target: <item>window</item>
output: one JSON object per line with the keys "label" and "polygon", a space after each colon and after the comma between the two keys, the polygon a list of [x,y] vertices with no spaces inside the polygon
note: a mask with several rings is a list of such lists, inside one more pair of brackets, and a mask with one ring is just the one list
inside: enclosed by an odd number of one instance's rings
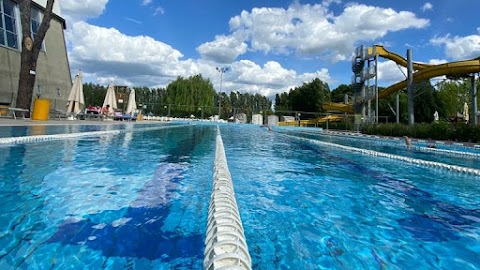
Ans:
{"label": "window", "polygon": [[[0,0],[0,45],[1,45],[16,49],[19,49],[19,37],[21,36],[21,32],[19,20],[20,20],[18,10],[19,8],[17,4],[11,0]],[[43,17],[43,13],[39,9],[32,6],[31,15],[31,22],[30,27],[32,38],[32,40],[35,40],[41,21]],[[42,44],[42,50],[46,49],[43,42]]]}
{"label": "window", "polygon": [[[32,40],[35,40],[38,31],[42,20],[43,18],[43,13],[38,9],[32,6],[31,15],[31,23],[30,25],[31,29]],[[45,40],[43,40],[41,50],[45,51]]]}
{"label": "window", "polygon": [[32,40],[35,40],[42,18],[42,14],[41,11],[34,7],[32,7],[31,14],[31,22],[30,27],[31,25]]}
{"label": "window", "polygon": [[16,5],[13,1],[9,0],[0,0],[0,21],[1,19],[0,26],[0,45],[4,45],[8,47],[17,49],[19,48],[18,39],[18,33],[16,17]]}

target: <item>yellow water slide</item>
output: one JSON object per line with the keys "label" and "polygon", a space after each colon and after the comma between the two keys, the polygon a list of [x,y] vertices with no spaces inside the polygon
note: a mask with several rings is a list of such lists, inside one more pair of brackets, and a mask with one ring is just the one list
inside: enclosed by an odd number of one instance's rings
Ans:
{"label": "yellow water slide", "polygon": [[[400,65],[404,67],[407,67],[407,60],[403,57],[395,53],[389,51],[384,48],[384,46],[380,45],[374,45],[372,48],[368,48],[367,51],[368,55],[376,56],[375,55],[375,54],[383,58],[391,60]],[[416,70],[421,70],[426,69],[433,66],[434,65],[425,64],[423,63],[413,62],[413,69]]]}
{"label": "yellow water slide", "polygon": [[323,123],[328,121],[331,122],[335,122],[340,121],[344,119],[344,116],[342,115],[327,115],[329,116],[321,117],[320,117],[316,119],[317,123]]}
{"label": "yellow water slide", "polygon": [[[453,62],[437,65],[432,65],[431,67],[417,71],[418,72],[413,73],[413,81],[416,82],[421,81],[440,76],[447,75],[445,76],[466,75],[472,73],[480,72],[480,60],[467,60],[465,61],[461,61]],[[394,93],[407,87],[407,80],[404,80],[393,85],[379,92],[378,98],[384,98]]]}
{"label": "yellow water slide", "polygon": [[[468,74],[480,72],[480,58],[475,58],[477,59],[445,63],[446,64],[432,65],[413,62],[413,68],[417,71],[413,73],[413,82],[417,82],[440,76],[464,76]],[[370,55],[375,56],[375,54],[386,59],[391,60],[400,65],[406,67],[408,61],[400,55],[390,52],[380,45],[374,45],[374,47],[366,49],[369,56]],[[324,110],[353,113],[353,108],[351,104],[335,103],[325,103],[321,106]],[[390,95],[407,87],[407,79],[390,86],[379,92],[378,98],[384,98],[390,96]]]}
{"label": "yellow water slide", "polygon": [[326,103],[322,104],[322,108],[325,110],[330,111],[337,111],[341,112],[354,113],[353,108],[350,104],[339,103],[335,103],[329,102],[330,103]]}

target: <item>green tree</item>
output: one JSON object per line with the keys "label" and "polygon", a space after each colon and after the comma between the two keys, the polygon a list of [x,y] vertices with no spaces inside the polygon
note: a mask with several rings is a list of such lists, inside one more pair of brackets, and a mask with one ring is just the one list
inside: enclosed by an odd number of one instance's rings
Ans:
{"label": "green tree", "polygon": [[[379,100],[379,116],[384,117],[388,117],[388,122],[395,122],[396,120],[395,109],[396,111],[396,94],[387,97]],[[399,116],[400,123],[408,124],[408,108],[407,95],[405,91],[401,91],[397,94],[399,94],[399,102],[400,118]],[[381,87],[379,87],[379,91],[381,91]]]}
{"label": "green tree", "polygon": [[301,86],[294,89],[290,91],[289,96],[289,104],[291,105],[291,109],[295,111],[322,112],[323,112],[322,103],[330,101],[330,97],[331,93],[328,84],[324,83],[319,79],[317,78],[308,83],[305,83]]}
{"label": "green tree", "polygon": [[433,115],[436,110],[438,110],[436,94],[434,89],[428,80],[425,81],[422,81],[414,84],[414,91],[415,95],[414,100],[414,112],[415,122],[420,123],[424,122],[427,123],[433,122]]}
{"label": "green tree", "polygon": [[343,103],[344,101],[345,94],[347,94],[349,98],[352,98],[353,96],[353,90],[351,86],[351,85],[340,84],[336,89],[332,90],[331,95],[331,100],[332,102],[336,102]]}
{"label": "green tree", "polygon": [[[175,116],[185,117],[198,112],[198,108],[204,109],[213,107],[213,104],[216,94],[212,84],[208,79],[204,79],[201,75],[195,75],[186,79],[182,77],[178,77],[175,81],[171,82],[166,88],[165,96],[164,100],[166,105],[172,106],[171,114]],[[208,113],[213,113],[213,111],[209,109]]]}
{"label": "green tree", "polygon": [[463,111],[463,106],[464,102],[470,103],[470,89],[469,82],[463,81],[445,81],[439,85],[438,93],[437,94],[438,98],[437,99],[439,104],[438,109],[439,115],[443,118],[450,118]]}
{"label": "green tree", "polygon": [[102,106],[106,93],[106,87],[96,84],[88,83],[84,83],[83,86],[84,95],[85,101],[85,105],[88,106]]}
{"label": "green tree", "polygon": [[275,99],[275,110],[277,115],[282,114],[282,111],[288,111],[290,110],[289,101],[289,97],[288,93],[284,92],[280,94],[276,94]]}

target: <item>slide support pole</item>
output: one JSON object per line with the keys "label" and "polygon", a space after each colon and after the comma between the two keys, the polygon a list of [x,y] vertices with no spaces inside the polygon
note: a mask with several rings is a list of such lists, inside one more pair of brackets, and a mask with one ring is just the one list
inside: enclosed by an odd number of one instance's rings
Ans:
{"label": "slide support pole", "polygon": [[415,121],[414,116],[414,99],[413,78],[413,67],[412,54],[412,50],[408,48],[407,53],[407,84],[408,104],[408,121],[409,125],[414,125]]}

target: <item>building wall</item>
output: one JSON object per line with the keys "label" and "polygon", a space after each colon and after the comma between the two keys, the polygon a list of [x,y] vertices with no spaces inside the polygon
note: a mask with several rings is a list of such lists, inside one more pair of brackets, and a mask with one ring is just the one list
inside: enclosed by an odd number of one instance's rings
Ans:
{"label": "building wall", "polygon": [[277,115],[268,115],[268,125],[271,126],[278,126],[279,118]]}
{"label": "building wall", "polygon": [[[65,111],[68,95],[72,86],[72,82],[65,41],[63,23],[55,17],[52,18],[50,27],[44,39],[45,51],[40,52],[37,64],[36,76],[36,80],[33,97],[36,98],[39,88],[41,91],[41,98],[51,99],[51,108]],[[13,92],[13,98],[12,103],[8,106],[15,107],[18,85],[20,66],[20,59],[21,51],[1,46],[0,47],[0,103],[10,103]],[[19,36],[21,36],[20,29],[19,30]]]}
{"label": "building wall", "polygon": [[262,125],[263,123],[263,116],[260,114],[253,114],[252,117],[252,122],[250,123],[257,125]]}
{"label": "building wall", "polygon": [[[61,16],[60,1],[57,0],[57,1],[54,2],[53,8],[53,12],[59,16]],[[47,0],[33,0],[33,2],[34,2],[45,8],[47,3]]]}

